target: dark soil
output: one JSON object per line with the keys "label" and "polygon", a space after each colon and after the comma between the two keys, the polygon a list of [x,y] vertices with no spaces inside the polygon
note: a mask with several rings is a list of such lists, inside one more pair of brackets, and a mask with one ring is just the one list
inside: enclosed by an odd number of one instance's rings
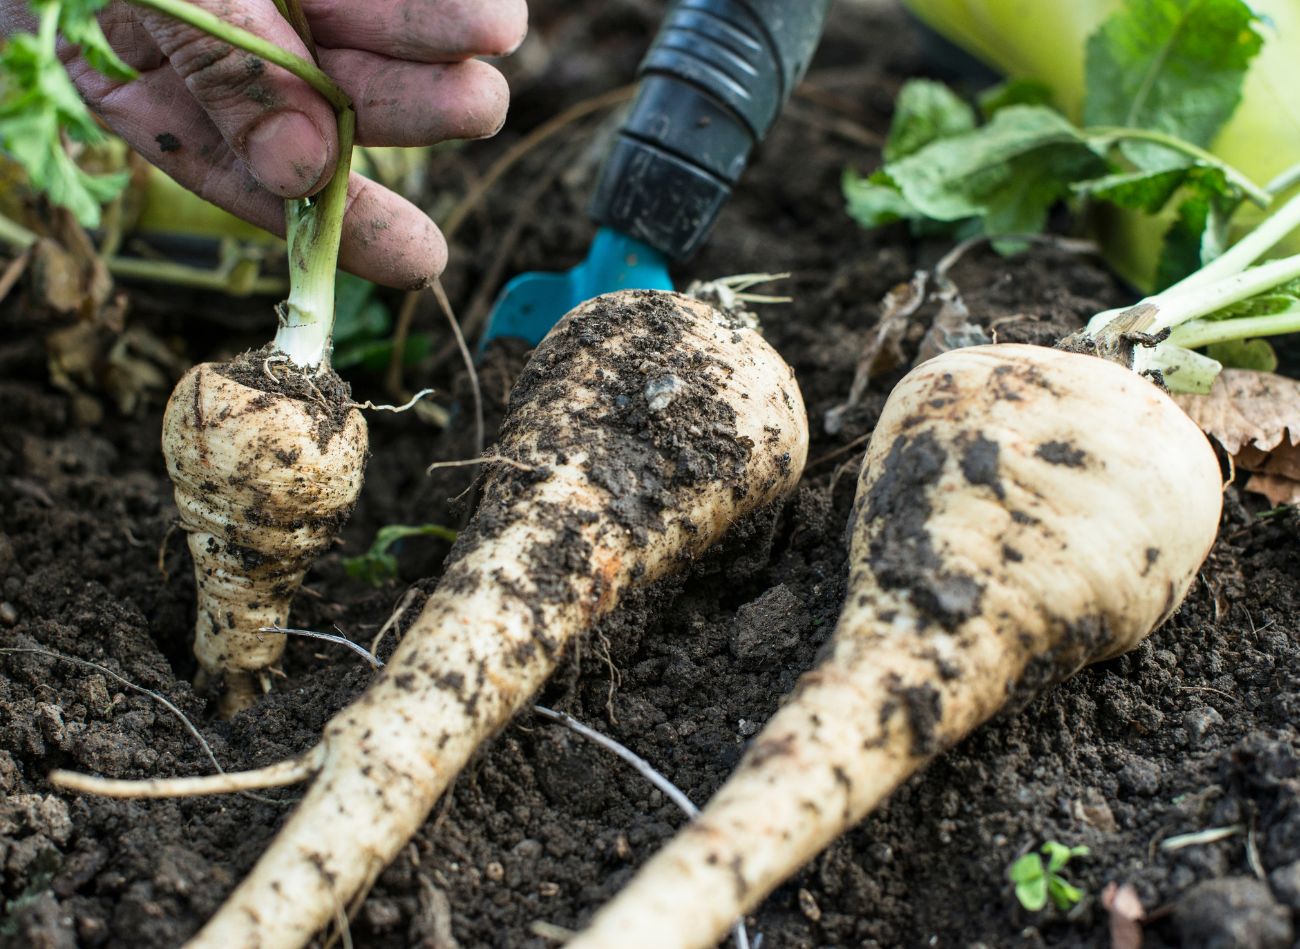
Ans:
{"label": "dark soil", "polygon": [[[1146,946],[1291,946],[1300,900],[1300,514],[1261,515],[1262,503],[1230,489],[1221,537],[1184,607],[1134,653],[1082,672],[949,752],[769,898],[749,920],[766,947],[1108,945],[1105,884],[1131,882],[1150,914]],[[194,585],[158,449],[161,404],[81,428],[70,397],[50,384],[40,337],[52,325],[20,288],[0,309],[0,647],[0,862],[5,946],[174,947],[199,926],[256,860],[296,794],[129,803],[54,793],[43,776],[56,766],[121,777],[208,773],[213,767],[191,734],[157,700],[126,687],[116,676],[165,696],[191,718],[225,768],[262,765],[301,751],[373,675],[352,653],[310,640],[291,643],[277,687],[258,707],[226,723],[190,688]],[[900,365],[879,376],[832,437],[821,419],[845,397],[887,291],[947,250],[895,230],[865,235],[844,216],[837,183],[844,165],[873,169],[898,83],[927,69],[918,35],[900,14],[840,3],[807,87],[771,133],[704,253],[680,271],[681,279],[789,269],[792,304],[762,308],[767,335],[796,369],[814,423],[811,460],[802,485],[777,518],[749,522],[684,575],[631,597],[564,665],[540,698],[626,743],[703,803],[816,654],[838,616],[847,572],[844,538],[858,456]],[[680,825],[683,816],[627,766],[560,727],[524,714],[478,755],[403,854],[381,876],[349,927],[357,947],[549,946],[553,927],[577,928]],[[413,538],[399,552],[403,580],[376,590],[348,577],[341,558],[362,552],[383,524],[463,523],[473,470],[423,471],[428,462],[474,454],[473,416],[461,409],[443,431],[412,415],[372,414],[372,457],[364,496],[340,546],[317,566],[294,605],[294,624],[370,640],[411,583],[429,590],[448,546]],[[471,323],[492,273],[567,266],[579,259],[593,229],[582,214],[600,148],[586,124],[533,152],[461,229],[446,286]],[[626,81],[655,23],[659,3],[533,3],[534,38],[511,65],[517,104],[502,138],[435,156],[433,188],[454,196],[519,136],[568,104]],[[1052,341],[1128,293],[1094,260],[1038,245],[1014,259],[974,250],[952,273],[975,320],[1002,340]],[[182,345],[193,362],[263,342],[197,316],[219,308],[166,291],[133,288],[130,320]],[[1005,876],[1008,865],[1047,839],[1092,848],[1066,875],[1087,894],[1072,913],[1020,910]],[[490,439],[521,361],[517,347],[493,351],[481,371]],[[407,383],[467,396],[464,373],[449,359],[408,371]],[[1217,840],[1167,849],[1169,837],[1218,829]],[[387,401],[378,379],[357,375],[356,397]],[[910,360],[926,328],[925,310],[901,347]],[[446,335],[432,308],[418,312],[416,329]]]}

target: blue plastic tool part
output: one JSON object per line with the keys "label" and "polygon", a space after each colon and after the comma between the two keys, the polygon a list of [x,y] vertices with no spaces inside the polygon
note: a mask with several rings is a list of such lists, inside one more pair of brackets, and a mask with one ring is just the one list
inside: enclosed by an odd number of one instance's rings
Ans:
{"label": "blue plastic tool part", "polygon": [[637,98],[605,162],[593,194],[590,216],[602,226],[585,262],[567,273],[530,273],[514,278],[501,293],[479,345],[498,337],[517,336],[536,344],[567,311],[591,297],[621,289],[672,289],[666,263],[689,257],[703,243],[755,146],[763,138],[806,69],[820,37],[830,0],[675,0],[641,66]]}
{"label": "blue plastic tool part", "polygon": [[536,346],[565,313],[592,297],[622,289],[674,290],[667,257],[649,245],[608,228],[600,228],[585,260],[566,272],[533,272],[521,274],[507,284],[496,301],[483,342],[499,337],[519,337]]}

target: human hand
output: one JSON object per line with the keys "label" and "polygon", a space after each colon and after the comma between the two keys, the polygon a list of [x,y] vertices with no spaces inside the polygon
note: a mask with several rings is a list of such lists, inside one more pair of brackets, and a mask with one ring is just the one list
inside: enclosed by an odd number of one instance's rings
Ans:
{"label": "human hand", "polygon": [[[335,118],[330,105],[304,82],[285,71],[156,11],[113,1],[99,16],[109,43],[140,76],[125,84],[97,73],[67,44],[60,54],[86,103],[118,134],[156,166],[200,196],[266,229],[284,234],[283,199],[315,193],[330,179],[339,156]],[[526,0],[302,0],[321,66],[352,99],[357,113],[357,144],[419,146],[457,138],[479,138],[493,135],[505,120],[509,90],[499,71],[473,57],[509,54],[522,41],[527,25]],[[432,221],[410,202],[374,182],[352,174],[340,265],[375,282],[406,288],[420,287],[443,270],[447,245]],[[308,50],[271,0],[191,0],[199,6],[298,55],[309,58]],[[24,0],[0,0],[0,28],[5,34],[34,28]]]}

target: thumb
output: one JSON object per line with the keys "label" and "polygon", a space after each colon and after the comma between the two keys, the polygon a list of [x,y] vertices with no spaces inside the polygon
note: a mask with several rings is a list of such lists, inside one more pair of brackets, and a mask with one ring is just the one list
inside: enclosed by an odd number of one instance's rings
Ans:
{"label": "thumb", "polygon": [[[266,189],[282,197],[300,197],[318,190],[332,174],[338,150],[335,116],[328,103],[301,80],[282,68],[157,11],[140,9],[138,15],[162,53],[234,151]],[[310,58],[307,49],[270,0],[197,0],[196,5],[299,56]]]}

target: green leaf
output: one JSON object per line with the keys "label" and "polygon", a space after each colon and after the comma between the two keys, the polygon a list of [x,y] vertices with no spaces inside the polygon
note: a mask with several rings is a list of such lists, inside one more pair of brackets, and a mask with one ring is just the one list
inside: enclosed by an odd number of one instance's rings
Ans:
{"label": "green leaf", "polygon": [[974,129],[976,124],[974,110],[942,83],[924,79],[908,81],[901,89],[895,104],[895,112],[883,153],[885,161],[895,161],[916,152],[931,142]]}
{"label": "green leaf", "polygon": [[1008,878],[1015,883],[1027,883],[1042,878],[1044,871],[1041,857],[1036,853],[1028,853],[1017,859],[1008,870]]}
{"label": "green leaf", "polygon": [[390,551],[393,545],[405,538],[419,536],[433,536],[449,542],[456,541],[457,532],[441,525],[426,524],[422,525],[388,525],[377,531],[371,546],[366,553],[357,557],[343,558],[343,565],[349,576],[374,586],[381,586],[398,575],[398,560]]}
{"label": "green leaf", "polygon": [[[49,43],[29,34],[15,34],[0,49],[0,146],[23,167],[33,188],[46,194],[52,202],[69,210],[84,227],[96,227],[100,219],[100,206],[117,195],[130,179],[127,173],[93,176],[78,167],[64,148],[61,136],[64,131],[72,140],[94,144],[104,137],[64,70],[52,44],[53,34],[45,33]],[[57,9],[60,24],[66,20],[77,34],[93,44],[102,40],[102,34],[92,14],[104,4],[98,0],[71,0]],[[31,4],[38,14],[49,11],[53,16],[52,0]]]}
{"label": "green leaf", "polygon": [[[136,78],[137,72],[120,59],[110,46],[95,16],[111,0],[58,0],[58,31],[71,43],[80,47],[83,55],[92,67],[111,78],[125,81]],[[30,7],[38,14],[52,5],[55,0],[30,0]]]}
{"label": "green leaf", "polygon": [[[1163,131],[1200,146],[1208,145],[1238,105],[1247,69],[1263,42],[1251,24],[1257,19],[1244,0],[1129,0],[1089,38],[1086,50],[1086,93],[1083,114],[1086,125],[1124,126]],[[1187,165],[1188,159],[1157,145],[1128,142],[1122,149],[1139,167],[1151,170]]]}
{"label": "green leaf", "polygon": [[370,553],[359,557],[343,559],[343,565],[348,575],[354,579],[372,586],[379,587],[398,576],[399,565],[396,557],[386,553]]}
{"label": "green leaf", "polygon": [[[1197,186],[1191,188],[1178,207],[1176,217],[1166,232],[1155,278],[1156,289],[1165,289],[1197,270],[1221,253],[1221,234],[1223,227],[1239,200],[1217,192],[1213,187]],[[1206,173],[1201,182],[1213,180],[1213,174],[1222,175],[1217,169],[1194,168],[1189,171],[1188,182],[1197,181],[1197,173]]]}
{"label": "green leaf", "polygon": [[1047,871],[1049,875],[1062,869],[1069,861],[1073,855],[1070,848],[1055,841],[1048,841],[1043,844],[1041,851],[1048,858]]}
{"label": "green leaf", "polygon": [[1067,911],[1079,903],[1083,895],[1081,891],[1059,876],[1051,876],[1047,882],[1048,893],[1056,906],[1063,911]]}
{"label": "green leaf", "polygon": [[1034,105],[1055,108],[1053,93],[1049,86],[1037,80],[1026,78],[1012,78],[989,88],[978,96],[978,105],[981,113],[987,120],[1000,110],[1015,105]]}
{"label": "green leaf", "polygon": [[1104,161],[1091,150],[1076,128],[1056,112],[1042,106],[1011,106],[997,112],[987,126],[935,142],[903,160],[889,164],[885,170],[908,204],[926,217],[949,222],[971,217],[985,218],[985,230],[991,234],[1039,230],[1051,204],[1066,192],[1072,180],[1105,170]]}
{"label": "green leaf", "polygon": [[1206,347],[1205,355],[1219,362],[1225,367],[1255,370],[1265,372],[1274,372],[1278,365],[1278,358],[1274,348],[1264,339],[1247,339],[1230,341],[1212,344]]}
{"label": "green leaf", "polygon": [[1048,897],[1048,881],[1046,877],[1041,876],[1032,880],[1016,884],[1015,889],[1016,898],[1025,909],[1031,912],[1039,912],[1046,906]]}
{"label": "green leaf", "polygon": [[1274,287],[1268,291],[1219,310],[1203,318],[1209,320],[1233,319],[1243,317],[1271,316],[1294,311],[1300,309],[1300,278]]}
{"label": "green leaf", "polygon": [[[352,342],[336,348],[332,361],[336,369],[359,367],[370,372],[379,372],[386,368],[391,361],[394,343],[391,339],[363,340]],[[412,366],[428,356],[432,349],[432,338],[430,334],[423,333],[409,335],[402,356],[403,365]]]}
{"label": "green leaf", "polygon": [[1072,145],[1052,145],[1013,159],[1009,164],[1010,173],[1001,185],[985,194],[984,231],[989,235],[1038,233],[1044,229],[1050,208],[1069,192],[1070,180],[1097,172],[1100,165],[1096,155]]}
{"label": "green leaf", "polygon": [[336,345],[348,343],[359,340],[371,340],[383,336],[389,331],[392,321],[390,312],[383,302],[375,298],[376,284],[340,270],[336,277],[336,316],[333,334]]}
{"label": "green leaf", "polygon": [[1162,171],[1142,171],[1118,173],[1074,183],[1071,188],[1075,193],[1088,198],[1106,201],[1128,209],[1153,214],[1161,210],[1187,178],[1187,168],[1176,168]]}
{"label": "green leaf", "polygon": [[899,221],[919,219],[922,215],[903,198],[896,184],[883,168],[864,178],[851,169],[846,169],[842,178],[842,189],[849,215],[864,228],[871,229]]}

